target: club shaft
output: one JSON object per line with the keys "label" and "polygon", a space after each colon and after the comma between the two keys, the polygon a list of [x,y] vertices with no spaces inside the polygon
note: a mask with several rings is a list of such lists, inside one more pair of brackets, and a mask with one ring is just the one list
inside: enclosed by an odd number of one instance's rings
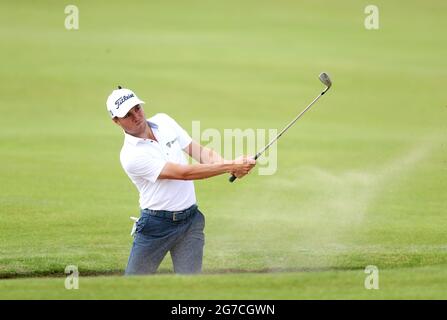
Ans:
{"label": "club shaft", "polygon": [[[276,137],[272,140],[260,151],[255,155],[253,159],[256,160],[275,142],[281,137],[283,133],[287,131],[306,111],[310,109],[313,104],[323,95],[327,92],[326,91],[330,88],[329,86],[325,88],[325,90],[320,93],[303,111],[286,126]],[[230,182],[234,182],[237,178],[233,174],[229,179]]]}
{"label": "club shaft", "polygon": [[255,161],[260,156],[274,143],[281,137],[283,133],[287,131],[306,111],[310,109],[313,104],[328,90],[326,89],[316,97],[303,111],[286,126],[280,133],[265,146],[262,150],[258,152],[254,158]]}

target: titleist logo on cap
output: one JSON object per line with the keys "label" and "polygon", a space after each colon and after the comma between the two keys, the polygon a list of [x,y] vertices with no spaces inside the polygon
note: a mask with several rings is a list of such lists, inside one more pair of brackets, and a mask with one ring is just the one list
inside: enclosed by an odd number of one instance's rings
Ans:
{"label": "titleist logo on cap", "polygon": [[115,101],[115,105],[117,106],[116,109],[118,109],[122,103],[123,103],[127,100],[135,96],[133,95],[135,94],[130,94],[119,98],[119,99]]}

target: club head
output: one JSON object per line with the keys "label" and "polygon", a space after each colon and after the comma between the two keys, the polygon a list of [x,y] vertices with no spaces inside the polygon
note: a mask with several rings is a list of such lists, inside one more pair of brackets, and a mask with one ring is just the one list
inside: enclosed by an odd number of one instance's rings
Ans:
{"label": "club head", "polygon": [[320,81],[327,87],[328,90],[331,87],[332,83],[328,74],[324,72],[320,74],[319,77]]}

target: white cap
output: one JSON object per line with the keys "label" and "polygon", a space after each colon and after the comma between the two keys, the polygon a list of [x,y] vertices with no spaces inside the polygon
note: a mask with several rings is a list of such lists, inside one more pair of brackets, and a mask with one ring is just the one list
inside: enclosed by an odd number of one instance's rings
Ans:
{"label": "white cap", "polygon": [[117,117],[122,118],[128,113],[130,109],[139,104],[144,104],[144,102],[137,97],[134,92],[128,89],[123,88],[119,87],[119,89],[113,91],[109,96],[106,103],[108,112],[109,112],[112,118]]}

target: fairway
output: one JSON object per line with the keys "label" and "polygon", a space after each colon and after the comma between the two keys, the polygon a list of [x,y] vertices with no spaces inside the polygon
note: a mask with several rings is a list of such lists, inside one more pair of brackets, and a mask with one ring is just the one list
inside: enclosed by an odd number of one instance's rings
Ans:
{"label": "fairway", "polygon": [[[445,84],[447,77],[447,1],[374,1],[380,12],[380,29],[364,29],[366,1],[229,1],[126,1],[72,1],[79,9],[79,30],[65,29],[65,4],[57,1],[1,1],[0,6],[0,35],[2,43],[0,77],[1,112],[0,123],[0,299],[142,299],[447,299],[447,104]],[[123,141],[123,131],[111,121],[105,106],[106,98],[117,85],[132,88],[145,103],[146,116],[166,112],[192,135],[192,121],[200,121],[201,130],[214,129],[223,134],[225,129],[281,129],[323,90],[317,74],[326,70],[334,81],[331,89],[277,144],[277,169],[274,175],[258,175],[256,171],[231,185],[226,175],[194,182],[199,207],[206,217],[203,275],[195,277],[174,276],[169,255],[155,277],[122,278],[132,242],[130,216],[139,216],[137,191],[120,166],[119,154]],[[79,266],[80,290],[64,290],[64,270],[67,265]],[[366,290],[363,285],[368,264],[379,267],[380,290]]]}
{"label": "fairway", "polygon": [[199,299],[203,300],[214,299],[347,299],[436,299],[445,298],[445,286],[443,282],[447,275],[445,266],[432,266],[420,268],[402,268],[384,271],[380,276],[383,283],[379,283],[380,290],[365,290],[363,285],[364,275],[362,270],[305,272],[258,274],[249,273],[245,274],[235,274],[190,276],[164,275],[126,278],[122,277],[95,277],[79,278],[79,290],[66,290],[64,286],[64,278],[4,280],[0,289],[0,299],[7,299],[158,299]]}

